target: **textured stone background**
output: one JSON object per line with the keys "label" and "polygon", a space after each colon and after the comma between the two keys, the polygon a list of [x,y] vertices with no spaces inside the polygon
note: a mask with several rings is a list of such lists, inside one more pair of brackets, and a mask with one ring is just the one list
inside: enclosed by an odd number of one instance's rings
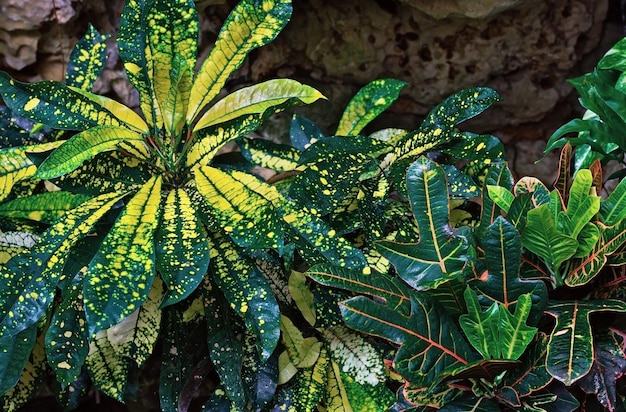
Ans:
{"label": "textured stone background", "polygon": [[[291,22],[274,43],[253,53],[229,84],[230,88],[270,78],[292,77],[316,86],[329,97],[329,101],[316,104],[302,112],[331,134],[344,105],[359,87],[376,78],[393,77],[409,82],[400,99],[373,127],[416,127],[430,108],[448,95],[462,88],[481,85],[493,87],[502,95],[502,101],[466,126],[474,131],[494,133],[505,142],[512,166],[518,175],[533,174],[549,182],[553,178],[556,160],[554,154],[537,165],[533,162],[542,156],[545,140],[558,126],[581,113],[572,90],[565,80],[590,70],[607,48],[621,37],[622,30],[616,0],[402,0],[294,0],[294,14]],[[61,79],[65,61],[73,45],[91,22],[102,32],[115,33],[123,0],[0,0],[0,68],[22,80]],[[107,68],[96,86],[96,92],[116,97],[133,106],[137,105],[136,93],[127,85],[115,48],[111,47]],[[202,10],[201,53],[205,55],[235,0],[205,0],[197,3]],[[264,130],[275,137],[286,134],[286,116]]]}

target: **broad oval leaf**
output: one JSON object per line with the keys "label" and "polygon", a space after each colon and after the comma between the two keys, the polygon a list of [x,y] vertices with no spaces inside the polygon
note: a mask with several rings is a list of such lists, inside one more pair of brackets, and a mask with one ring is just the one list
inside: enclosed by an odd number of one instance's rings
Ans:
{"label": "broad oval leaf", "polygon": [[92,24],[89,24],[85,34],[72,50],[67,67],[65,78],[65,82],[67,85],[90,91],[104,67],[107,57],[107,48],[105,42],[111,35],[103,35],[98,32]]}
{"label": "broad oval leaf", "polygon": [[291,16],[292,9],[291,0],[242,0],[233,10],[223,25],[214,46],[198,72],[192,88],[187,116],[187,124],[191,124],[196,116],[206,104],[215,98],[232,72],[240,66],[249,52],[272,41],[283,28]]}
{"label": "broad oval leaf", "polygon": [[91,336],[95,332],[106,329],[118,323],[141,306],[150,292],[155,274],[154,261],[154,247],[153,236],[159,220],[159,209],[161,184],[162,180],[160,176],[156,176],[151,179],[130,199],[103,241],[98,251],[89,264],[84,289],[85,310]]}

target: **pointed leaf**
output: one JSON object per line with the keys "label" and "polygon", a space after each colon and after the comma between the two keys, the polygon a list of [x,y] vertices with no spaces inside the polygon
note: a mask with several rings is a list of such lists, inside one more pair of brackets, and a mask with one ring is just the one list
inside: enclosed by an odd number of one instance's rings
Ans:
{"label": "pointed leaf", "polygon": [[378,242],[376,246],[380,253],[392,263],[396,268],[400,277],[415,289],[420,290],[433,288],[449,280],[459,276],[468,258],[466,254],[468,246],[466,239],[456,235],[449,223],[449,201],[443,169],[424,157],[412,164],[407,174],[407,187],[414,217],[420,231],[419,244],[404,244],[385,241]]}
{"label": "pointed leaf", "polygon": [[55,149],[63,143],[62,141],[43,143],[43,144],[9,148],[0,151],[0,201],[5,199],[10,193],[15,183],[34,176],[37,170],[36,164],[28,157],[28,153],[43,153]]}
{"label": "pointed leaf", "polygon": [[156,254],[156,268],[168,289],[161,305],[164,307],[178,302],[189,296],[200,284],[208,268],[210,248],[205,230],[195,215],[196,209],[186,191],[182,188],[175,188],[169,192],[163,206],[163,211],[156,238],[155,250]]}
{"label": "pointed leaf", "polygon": [[250,259],[241,253],[240,249],[227,238],[211,232],[212,239],[210,267],[215,281],[235,312],[243,318],[249,331],[257,338],[257,348],[262,359],[265,360],[269,358],[278,343],[280,332],[280,314],[276,300],[267,282],[258,269]]}
{"label": "pointed leaf", "polygon": [[0,72],[0,93],[8,107],[12,109],[16,114],[47,125],[55,129],[72,130],[85,130],[98,125],[120,126],[124,123],[131,126],[138,127],[139,131],[145,131],[145,125],[139,116],[121,104],[102,96],[98,96],[83,90],[52,81],[45,81],[33,83],[22,83],[12,79],[6,72]]}
{"label": "pointed leaf", "polygon": [[45,336],[46,360],[54,371],[57,379],[64,387],[75,381],[81,373],[81,369],[87,357],[89,350],[89,338],[85,318],[85,311],[83,305],[83,289],[84,273],[79,273],[69,286],[63,290],[63,300],[55,312]]}
{"label": "pointed leaf", "polygon": [[0,278],[5,279],[0,285],[0,312],[4,318],[0,324],[0,335],[11,336],[35,323],[44,315],[55,296],[57,284],[64,278],[63,269],[71,248],[77,241],[90,232],[94,224],[118,201],[126,195],[113,192],[99,196],[84,203],[66,214],[64,218],[46,230],[39,239],[38,243],[29,250],[12,259],[0,269]]}
{"label": "pointed leaf", "polygon": [[313,367],[317,360],[323,344],[315,337],[310,337],[304,338],[302,334],[288,317],[281,315],[281,323],[282,341],[286,347],[291,361],[296,368],[309,368]]}
{"label": "pointed leaf", "polygon": [[553,379],[546,369],[546,358],[548,337],[544,334],[539,334],[535,342],[530,344],[526,353],[519,359],[523,362],[519,367],[509,371],[504,379],[504,384],[508,387],[512,388],[518,395],[521,398],[525,397],[546,387]]}
{"label": "pointed leaf", "polygon": [[244,138],[238,139],[238,145],[241,150],[243,156],[250,162],[256,165],[270,169],[279,172],[290,171],[297,168],[300,155],[300,151],[293,147],[286,145],[278,144],[268,140],[253,138]]}
{"label": "pointed leaf", "polygon": [[324,97],[320,92],[311,87],[289,79],[275,79],[237,90],[219,101],[208,110],[197,122],[193,130],[197,131],[204,128],[229,121],[241,116],[252,115],[263,115],[267,110],[277,106],[283,106],[289,101],[289,105],[304,104],[309,104]]}
{"label": "pointed leaf", "polygon": [[348,326],[361,332],[384,338],[401,346],[394,359],[394,369],[414,385],[429,385],[439,379],[446,370],[467,364],[478,357],[470,348],[466,341],[459,339],[460,331],[454,323],[440,307],[432,302],[424,295],[413,295],[411,303],[411,316],[403,316],[393,309],[375,303],[364,297],[356,297],[341,303],[340,308],[345,321]]}
{"label": "pointed leaf", "polygon": [[306,275],[310,277],[317,282],[326,286],[344,289],[354,293],[370,295],[384,300],[389,307],[394,308],[401,313],[409,315],[410,309],[410,291],[406,284],[399,280],[384,273],[372,272],[370,268],[366,268],[361,271],[342,268],[326,264],[318,264],[307,270]]}
{"label": "pointed leaf", "polygon": [[608,226],[612,226],[626,218],[626,179],[622,179],[607,198],[601,201],[600,214],[602,222]]}
{"label": "pointed leaf", "polygon": [[300,151],[304,151],[308,146],[316,141],[326,137],[324,133],[312,122],[308,119],[296,113],[294,113],[290,126],[290,142],[293,147]]}
{"label": "pointed leaf", "polygon": [[159,208],[161,184],[161,176],[156,176],[150,180],[132,197],[103,241],[97,253],[89,264],[84,290],[86,316],[89,326],[90,336],[95,332],[106,329],[116,324],[139,308],[146,299],[151,288],[155,274],[154,261],[154,248],[153,235],[159,220]]}
{"label": "pointed leaf", "polygon": [[512,203],[515,199],[515,195],[514,195],[507,189],[503,187],[491,185],[487,186],[489,197],[492,201],[506,213],[508,213]]}
{"label": "pointed leaf", "polygon": [[582,169],[575,174],[573,182],[569,192],[569,199],[566,210],[565,215],[568,219],[567,230],[566,234],[576,238],[584,226],[597,214],[600,209],[600,197],[590,193],[593,183],[593,177],[588,169]]}
{"label": "pointed leaf", "polygon": [[85,90],[91,91],[96,80],[103,69],[107,58],[107,48],[105,42],[111,35],[103,35],[98,32],[93,25],[89,24],[85,34],[73,49],[68,63],[65,78],[65,84]]}
{"label": "pointed leaf", "polygon": [[307,322],[312,326],[315,324],[316,318],[314,302],[314,297],[307,283],[305,275],[299,271],[292,270],[291,274],[288,281],[288,287],[289,293],[292,297],[295,304],[298,309]]}
{"label": "pointed leaf", "polygon": [[534,312],[531,318],[531,325],[538,321],[547,302],[548,294],[545,284],[540,280],[522,279],[519,275],[522,251],[520,237],[515,228],[502,217],[498,217],[495,221],[485,232],[483,240],[483,246],[485,253],[484,261],[487,270],[470,284],[477,293],[482,306],[486,308],[495,303],[500,304],[512,313],[520,297],[526,294],[531,294]]}
{"label": "pointed leaf", "polygon": [[394,79],[378,79],[369,83],[358,91],[356,95],[350,101],[345,109],[335,134],[345,136],[350,136],[359,134],[364,127],[385,110],[399,97],[399,91],[408,83]]}
{"label": "pointed leaf", "polygon": [[249,52],[272,41],[283,28],[291,16],[292,9],[291,2],[287,0],[266,0],[261,3],[259,0],[243,0],[234,8],[222,27],[211,53],[203,63],[194,82],[192,89],[187,116],[187,124],[191,124],[195,117],[205,105],[215,98],[232,72],[240,66]]}
{"label": "pointed leaf", "polygon": [[554,221],[550,213],[550,209],[546,203],[529,211],[527,215],[527,223],[522,237],[523,245],[533,253],[540,257],[551,267],[553,271],[557,271],[561,263],[573,256],[578,247],[578,242],[573,238],[557,231]]}
{"label": "pointed leaf", "polygon": [[556,324],[549,341],[546,363],[548,370],[553,377],[569,386],[587,374],[590,370],[594,361],[594,346],[590,318],[590,313],[602,311],[626,312],[626,303],[620,301],[607,299],[599,301],[566,301],[551,303],[545,312],[555,318]]}
{"label": "pointed leaf", "polygon": [[143,142],[143,136],[126,128],[115,126],[98,126],[87,130],[76,135],[65,142],[50,155],[39,167],[34,177],[41,179],[51,179],[70,172],[76,169],[85,161],[104,151],[115,150],[122,141],[131,141]]}
{"label": "pointed leaf", "polygon": [[482,311],[479,305],[476,293],[468,287],[465,290],[464,296],[467,307],[468,313],[460,316],[459,321],[461,328],[472,345],[485,359],[496,359],[501,358],[501,349],[499,343],[500,310],[500,306],[494,302],[486,311]]}
{"label": "pointed leaf", "polygon": [[85,201],[88,200],[88,196],[59,191],[53,192],[46,192],[26,197],[18,198],[0,205],[0,216],[11,218],[26,219],[51,224],[58,220],[65,212],[78,206]]}
{"label": "pointed leaf", "polygon": [[296,377],[293,397],[294,403],[286,410],[290,412],[309,411],[314,411],[317,407],[323,397],[326,385],[326,378],[330,361],[329,356],[326,349],[323,346],[315,364],[312,368],[303,369]]}

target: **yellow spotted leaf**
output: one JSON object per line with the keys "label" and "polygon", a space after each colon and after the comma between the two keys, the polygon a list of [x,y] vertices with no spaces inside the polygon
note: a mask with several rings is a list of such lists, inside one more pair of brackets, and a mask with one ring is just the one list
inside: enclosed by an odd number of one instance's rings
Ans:
{"label": "yellow spotted leaf", "polygon": [[208,268],[210,248],[206,231],[196,216],[196,208],[184,188],[175,188],[169,192],[162,207],[163,211],[156,239],[156,267],[168,290],[162,303],[162,307],[176,303],[190,295],[200,284]]}
{"label": "yellow spotted leaf", "polygon": [[98,251],[90,263],[86,277],[84,292],[86,315],[89,326],[90,336],[95,332],[106,329],[116,324],[139,308],[147,298],[155,276],[154,253],[154,235],[159,219],[159,206],[161,191],[161,176],[155,176],[148,181],[127,203],[117,220],[104,239]]}
{"label": "yellow spotted leaf", "polygon": [[94,384],[98,389],[110,397],[119,401],[123,401],[127,386],[129,383],[129,372],[131,360],[116,352],[110,341],[108,339],[107,332],[103,330],[96,333],[89,345],[89,353],[86,360],[89,373]]}
{"label": "yellow spotted leaf", "polygon": [[135,361],[140,366],[142,366],[154,350],[160,329],[161,319],[161,311],[159,307],[163,297],[163,283],[157,276],[154,281],[150,292],[146,301],[137,310],[117,324],[107,330],[107,337],[116,352]]}
{"label": "yellow spotted leaf", "polygon": [[107,55],[107,48],[105,42],[111,35],[103,35],[98,32],[93,25],[89,24],[86,32],[82,39],[78,42],[72,51],[67,67],[65,79],[65,84],[85,90],[91,90],[94,83],[100,74],[106,61]]}
{"label": "yellow spotted leaf", "polygon": [[37,243],[30,249],[16,256],[0,268],[0,313],[3,317],[0,327],[0,335],[13,335],[36,323],[44,315],[55,296],[57,284],[64,279],[63,268],[73,245],[92,230],[93,225],[121,199],[127,194],[114,192],[98,196],[67,212],[62,220],[49,227],[40,237]]}
{"label": "yellow spotted leaf", "polygon": [[291,16],[292,9],[291,0],[242,0],[233,10],[225,22],[209,55],[202,65],[195,79],[191,94],[187,116],[187,124],[191,124],[203,107],[215,98],[224,85],[230,74],[240,66],[249,52],[272,41],[283,28]]}
{"label": "yellow spotted leaf", "polygon": [[44,153],[60,146],[63,142],[59,141],[36,145],[8,148],[0,151],[0,200],[4,199],[10,194],[11,190],[16,183],[22,180],[32,177],[37,172],[37,167],[33,161],[28,157],[27,153]]}
{"label": "yellow spotted leaf", "polygon": [[208,166],[204,166],[195,170],[195,178],[197,190],[204,196],[213,216],[217,219],[226,233],[241,247],[258,248],[272,248],[281,249],[283,244],[283,231],[281,223],[268,196],[273,196],[275,189],[261,181],[254,176],[239,172],[227,172]]}
{"label": "yellow spotted leaf", "polygon": [[144,137],[140,134],[123,127],[115,126],[97,126],[77,134],[65,142],[52,153],[38,168],[34,178],[45,179],[51,179],[70,172],[76,169],[85,161],[104,151],[108,151],[115,150],[121,142],[134,140],[140,143]]}
{"label": "yellow spotted leaf", "polygon": [[0,204],[0,216],[11,218],[26,219],[51,224],[57,220],[67,211],[76,207],[88,199],[88,196],[60,191],[45,192],[26,197],[21,197],[5,203]]}
{"label": "yellow spotted leaf", "polygon": [[288,317],[281,315],[281,329],[284,343],[288,351],[291,362],[298,368],[308,368],[314,365],[320,353],[323,344],[315,337],[303,337],[302,333],[298,329]]}

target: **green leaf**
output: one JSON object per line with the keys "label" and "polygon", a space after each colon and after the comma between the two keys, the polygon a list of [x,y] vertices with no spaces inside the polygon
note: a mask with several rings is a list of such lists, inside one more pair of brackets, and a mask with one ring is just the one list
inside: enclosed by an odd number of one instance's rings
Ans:
{"label": "green leaf", "polygon": [[358,91],[348,104],[339,122],[335,135],[350,136],[359,134],[363,128],[375,118],[389,107],[399,96],[400,90],[408,83],[394,79],[378,79],[369,83]]}
{"label": "green leaf", "polygon": [[37,166],[28,155],[28,153],[44,153],[54,149],[64,143],[59,141],[35,145],[16,147],[0,150],[0,201],[5,199],[10,193],[15,183],[34,176],[37,170]]}
{"label": "green leaf", "polygon": [[612,226],[626,218],[626,179],[622,179],[606,199],[601,200],[600,211],[600,217],[603,223],[608,226]]}
{"label": "green leaf", "polygon": [[117,353],[107,337],[107,332],[103,330],[97,332],[90,343],[89,352],[86,361],[91,378],[94,384],[101,391],[112,398],[122,402],[129,385],[129,377],[131,366],[131,360]]}
{"label": "green leaf", "polygon": [[198,121],[194,127],[194,131],[229,121],[241,116],[254,115],[262,115],[268,110],[278,106],[285,107],[286,102],[290,106],[301,104],[309,104],[324,97],[320,92],[311,87],[289,79],[275,79],[237,90],[223,98],[210,108]]}
{"label": "green leaf", "polygon": [[159,308],[163,295],[163,284],[157,276],[154,282],[146,300],[140,307],[128,316],[124,318],[121,322],[107,329],[107,336],[109,341],[117,353],[122,355],[135,361],[138,366],[142,366],[154,351],[157,339],[159,334],[161,322],[161,311]]}
{"label": "green leaf", "polygon": [[514,195],[507,189],[503,187],[491,185],[487,185],[488,193],[490,198],[493,202],[505,212],[508,213],[512,203],[515,199],[515,195]]}
{"label": "green leaf", "polygon": [[403,314],[409,315],[410,309],[410,290],[407,285],[400,280],[384,273],[373,272],[368,268],[361,270],[353,270],[326,264],[318,264],[307,270],[306,275],[310,277],[317,282],[326,286],[344,289],[348,290],[354,293],[370,295],[384,300],[387,306],[391,307]]}
{"label": "green leaf", "polygon": [[392,263],[396,268],[400,277],[417,290],[423,290],[433,288],[460,275],[463,268],[468,258],[467,253],[468,245],[465,238],[457,235],[449,223],[449,201],[445,177],[443,169],[423,156],[411,165],[407,174],[407,187],[414,217],[420,232],[419,242],[415,244],[407,244],[385,241],[378,242],[376,246],[380,253]]}
{"label": "green leaf", "polygon": [[578,247],[578,242],[573,238],[558,232],[553,219],[548,205],[544,204],[529,211],[527,215],[527,223],[522,236],[523,245],[530,251],[543,259],[546,264],[550,267],[552,272],[557,272],[560,265],[566,260],[573,256]]}
{"label": "green leaf", "polygon": [[546,361],[547,369],[553,377],[569,386],[587,374],[590,370],[594,361],[594,342],[590,320],[590,314],[594,312],[626,312],[626,303],[615,300],[606,299],[599,301],[564,301],[551,303],[545,311],[556,319],[556,324],[550,336]]}
{"label": "green leaf", "polygon": [[486,359],[496,359],[501,358],[502,351],[500,347],[499,335],[500,319],[500,306],[494,302],[486,311],[482,311],[479,305],[476,293],[468,287],[465,290],[464,297],[467,307],[468,313],[460,316],[459,323],[465,335],[474,348]]}
{"label": "green leaf", "polygon": [[283,409],[289,412],[314,411],[322,399],[325,392],[326,380],[329,364],[329,357],[326,348],[322,347],[318,358],[315,364],[312,368],[307,368],[300,371],[295,380],[293,403],[290,407]]}
{"label": "green leaf", "polygon": [[90,91],[104,67],[107,57],[107,48],[105,42],[111,35],[103,35],[98,32],[93,25],[89,24],[85,34],[72,50],[67,67],[65,78],[65,82],[67,85]]}
{"label": "green leaf", "polygon": [[[253,248],[275,248],[280,250],[283,245],[283,228],[272,204],[266,197],[259,193],[275,191],[275,189],[259,180],[254,176],[237,171],[227,172],[208,166],[203,166],[195,170],[196,187],[206,200],[213,215],[238,246]],[[274,192],[269,195],[274,197]]]}
{"label": "green leaf", "polygon": [[35,323],[44,315],[55,296],[57,284],[64,279],[63,268],[71,249],[76,242],[91,231],[94,224],[118,201],[126,194],[108,193],[95,198],[66,213],[64,218],[46,230],[33,248],[15,257],[0,269],[0,278],[4,279],[0,286],[0,313],[4,315],[0,328],[0,335],[13,335]]}
{"label": "green leaf", "polygon": [[89,264],[84,290],[85,306],[90,335],[116,324],[139,308],[148,296],[155,276],[154,259],[154,241],[153,236],[159,220],[159,208],[161,184],[161,176],[155,176],[150,180],[132,197],[103,241],[97,253]]}
{"label": "green leaf", "polygon": [[[50,155],[39,167],[34,177],[41,179],[51,179],[70,172],[79,167],[84,161],[89,159],[102,152],[107,151],[115,150],[121,142],[130,141],[143,142],[143,136],[133,131],[123,127],[115,126],[97,126],[80,133],[67,140]],[[146,156],[148,156],[147,148],[144,149]]]}
{"label": "green leaf", "polygon": [[54,371],[57,381],[65,387],[78,379],[83,365],[86,360],[89,349],[89,340],[83,304],[83,289],[84,273],[79,273],[68,287],[63,290],[63,300],[54,313],[45,336],[45,349],[47,362]]}
{"label": "green leaf", "polygon": [[[145,34],[147,43],[145,59],[153,64],[154,70],[151,78],[156,101],[152,104],[157,107],[162,118],[157,115],[154,125],[160,125],[164,123],[165,129],[177,136],[182,130],[193,77],[193,71],[196,66],[196,61],[198,37],[198,15],[193,3],[189,0],[153,0],[146,17],[147,24]],[[127,71],[135,67],[125,65]]]}
{"label": "green leaf", "polygon": [[487,172],[483,181],[481,189],[482,206],[480,222],[477,232],[478,238],[482,238],[484,233],[487,229],[501,213],[499,208],[495,202],[488,195],[488,186],[496,186],[511,190],[513,186],[513,178],[507,165],[502,161],[491,166]]}
{"label": "green leaf", "polygon": [[192,88],[187,116],[187,124],[191,124],[196,116],[206,104],[215,98],[232,72],[240,66],[249,52],[272,41],[283,28],[291,16],[292,8],[291,2],[287,0],[243,0],[234,8],[222,27],[214,46],[198,72]]}
{"label": "green leaf", "polygon": [[504,385],[513,389],[520,398],[524,398],[534,392],[536,392],[548,385],[553,379],[551,375],[547,372],[546,365],[547,344],[548,340],[547,335],[540,333],[535,341],[530,344],[524,355],[520,358],[522,365],[509,371],[504,378]]}
{"label": "green leaf", "polygon": [[16,199],[2,204],[0,204],[0,216],[11,218],[26,219],[51,224],[58,220],[64,213],[78,206],[89,198],[85,195],[75,194],[59,191],[53,192],[46,192]]}
{"label": "green leaf", "polygon": [[364,333],[384,338],[401,346],[395,355],[394,369],[414,385],[429,385],[441,378],[444,371],[469,363],[477,358],[465,340],[460,340],[461,333],[451,318],[436,304],[425,295],[413,294],[411,301],[411,316],[403,316],[394,309],[384,305],[377,304],[364,297],[356,297],[340,303],[340,307],[344,320],[349,327]]}
{"label": "green leaf", "polygon": [[233,312],[221,291],[220,292],[213,282],[207,279],[203,284],[203,294],[206,322],[207,326],[206,341],[209,349],[211,361],[215,367],[229,399],[238,406],[245,404],[245,391],[242,378],[243,356],[244,351],[241,337],[245,332],[245,327],[241,319]]}
{"label": "green leaf", "polygon": [[36,343],[37,335],[37,325],[32,325],[24,329],[14,336],[4,335],[0,336],[0,393],[4,394],[17,384],[25,367],[27,364],[31,353]]}
{"label": "green leaf", "polygon": [[83,90],[52,81],[45,81],[33,83],[24,83],[16,81],[4,72],[0,72],[0,93],[8,107],[19,115],[44,124],[56,129],[71,130],[84,130],[97,126],[121,126],[125,124],[140,132],[147,131],[147,127],[141,118],[130,109],[111,99],[102,96],[98,96]]}
{"label": "green leaf", "polygon": [[[29,399],[35,395],[46,376],[46,360],[44,350],[44,333],[40,332],[30,353],[17,382],[10,390],[6,391],[0,388],[0,391],[3,395],[0,401],[0,406],[4,412],[18,412],[21,408]],[[12,365],[6,365],[9,372],[13,369]],[[20,356],[19,349],[15,355]],[[4,343],[0,337],[0,345]],[[18,359],[18,365],[21,363]]]}
{"label": "green leaf", "polygon": [[161,305],[164,307],[178,302],[189,296],[198,286],[202,280],[208,268],[210,247],[206,231],[196,216],[196,209],[184,188],[175,188],[168,193],[162,207],[163,212],[156,237],[155,251],[156,255],[156,268],[168,289]]}
{"label": "green leaf", "polygon": [[[587,223],[597,214],[600,209],[600,197],[591,193],[593,182],[593,177],[590,171],[586,169],[582,169],[576,173],[569,193],[569,199],[564,216],[566,234],[576,238]],[[560,218],[558,223],[562,223]]]}
{"label": "green leaf", "polygon": [[259,354],[263,360],[267,360],[270,356],[278,343],[280,332],[280,312],[275,298],[267,282],[253,262],[247,257],[227,238],[219,235],[215,232],[211,232],[212,239],[210,268],[214,279],[234,311],[245,320],[246,326],[251,333],[257,337],[257,347]]}
{"label": "green leaf", "polygon": [[493,224],[488,227],[483,236],[484,264],[487,270],[470,283],[472,288],[477,291],[483,309],[495,303],[500,304],[507,310],[512,312],[520,297],[527,294],[532,295],[533,311],[530,324],[535,324],[541,316],[548,299],[548,291],[543,281],[535,279],[522,279],[519,274],[522,255],[520,236],[514,227],[502,217],[498,217]]}
{"label": "green leaf", "polygon": [[[336,326],[336,327],[324,329],[323,334],[331,359],[331,363],[328,373],[328,381],[326,389],[326,396],[334,400],[338,397],[341,404],[338,405],[339,409],[333,409],[328,405],[328,410],[346,410],[341,408],[345,401],[352,410],[363,411],[385,411],[393,402],[393,394],[386,386],[386,372],[382,357],[378,351],[363,337],[351,331],[344,326]],[[329,394],[329,388],[332,392],[333,377],[335,381],[335,391],[339,391],[339,394]],[[342,397],[341,391],[345,393]]]}
{"label": "green leaf", "polygon": [[306,278],[304,274],[298,271],[292,270],[288,282],[288,290],[297,308],[308,323],[312,326],[315,324],[316,318],[313,294],[306,283]]}

